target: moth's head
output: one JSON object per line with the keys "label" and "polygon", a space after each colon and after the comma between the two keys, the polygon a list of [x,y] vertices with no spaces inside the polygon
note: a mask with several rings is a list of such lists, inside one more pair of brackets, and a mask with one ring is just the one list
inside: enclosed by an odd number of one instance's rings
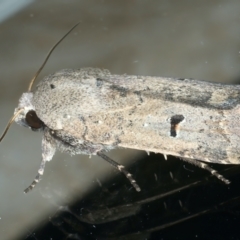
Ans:
{"label": "moth's head", "polygon": [[20,111],[20,112],[15,119],[15,122],[20,125],[26,127],[27,127],[34,131],[39,131],[43,130],[44,124],[38,117],[35,111],[35,108],[33,104],[33,93],[31,92],[26,92],[28,93],[23,93],[19,101],[19,104],[17,108],[15,109],[14,114],[15,114]]}

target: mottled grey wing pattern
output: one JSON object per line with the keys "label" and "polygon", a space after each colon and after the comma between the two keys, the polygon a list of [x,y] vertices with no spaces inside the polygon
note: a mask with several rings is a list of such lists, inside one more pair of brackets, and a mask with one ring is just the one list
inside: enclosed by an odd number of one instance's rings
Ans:
{"label": "mottled grey wing pattern", "polygon": [[237,123],[239,119],[239,105],[240,93],[239,86],[231,86],[184,79],[182,80],[169,78],[120,75],[112,75],[106,70],[88,68],[77,70],[63,70],[47,77],[38,84],[34,93],[34,103],[37,115],[52,130],[63,130],[76,138],[99,144],[109,145],[109,147],[118,146],[162,153],[166,155],[171,155],[210,162],[223,163],[239,163],[240,150],[238,150],[239,130]]}

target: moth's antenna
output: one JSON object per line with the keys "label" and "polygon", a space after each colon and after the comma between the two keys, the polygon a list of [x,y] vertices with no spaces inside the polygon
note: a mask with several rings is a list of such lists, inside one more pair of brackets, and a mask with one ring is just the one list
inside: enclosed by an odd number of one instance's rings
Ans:
{"label": "moth's antenna", "polygon": [[12,123],[16,118],[24,109],[19,109],[11,118],[8,123],[0,139],[0,143],[2,140],[5,136]]}
{"label": "moth's antenna", "polygon": [[[41,66],[31,81],[29,85],[28,90],[30,93],[33,84],[35,80],[45,65],[50,56],[53,51],[66,36],[78,25],[79,25],[80,22],[79,22],[73,26],[57,43],[51,48],[46,58]],[[0,138],[0,142],[1,142],[3,138],[4,138],[10,127],[13,122],[16,118],[23,110],[24,109],[19,109],[11,118],[8,123],[1,137]]]}
{"label": "moth's antenna", "polygon": [[52,47],[47,55],[47,56],[44,61],[43,63],[32,79],[29,85],[28,90],[30,92],[32,88],[32,86],[35,80],[40,73],[41,71],[45,65],[50,56],[53,51],[66,36],[78,25],[79,25],[80,22],[79,22],[73,26],[58,42]]}

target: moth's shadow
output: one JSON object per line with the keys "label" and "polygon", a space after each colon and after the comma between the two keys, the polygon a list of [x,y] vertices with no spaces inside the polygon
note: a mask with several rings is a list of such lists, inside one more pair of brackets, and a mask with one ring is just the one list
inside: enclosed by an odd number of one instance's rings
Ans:
{"label": "moth's shadow", "polygon": [[137,161],[128,169],[137,181],[142,190],[141,192],[136,192],[127,179],[121,174],[116,174],[116,178],[102,184],[102,187],[98,187],[83,199],[80,199],[71,205],[58,211],[55,216],[42,227],[26,238],[26,234],[23,239],[46,239],[46,237],[56,239],[192,239],[197,237],[197,239],[208,239],[211,237],[224,239],[230,236],[232,240],[239,237],[238,231],[240,219],[240,193],[238,184],[240,180],[240,166],[233,166],[211,165],[232,182],[230,185],[226,185],[206,171],[198,168],[173,157],[169,157],[167,161],[159,154],[152,154],[144,159]]}

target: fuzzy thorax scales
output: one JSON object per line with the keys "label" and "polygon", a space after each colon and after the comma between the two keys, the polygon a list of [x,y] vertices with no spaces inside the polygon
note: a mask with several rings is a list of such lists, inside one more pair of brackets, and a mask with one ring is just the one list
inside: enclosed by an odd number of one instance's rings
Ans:
{"label": "fuzzy thorax scales", "polygon": [[[61,122],[56,124],[56,127],[52,129],[50,128],[43,122],[43,126],[39,129],[34,129],[28,124],[26,115],[31,111],[35,111],[35,107],[33,101],[33,92],[28,92],[22,94],[21,98],[20,98],[18,107],[15,110],[15,114],[20,108],[24,110],[16,117],[15,122],[20,125],[31,129],[35,131],[38,130],[43,131],[42,144],[43,158],[47,161],[51,161],[57,147],[61,152],[66,152],[71,155],[80,154],[86,154],[90,155],[95,154],[99,151],[103,149],[110,150],[110,148],[105,146],[102,144],[95,144],[88,141],[84,140],[84,137],[80,138],[81,139],[77,138],[70,132],[65,131],[58,127]],[[82,135],[85,134],[83,130]]]}
{"label": "fuzzy thorax scales", "polygon": [[[18,108],[15,109],[15,114],[19,109],[23,109],[23,110],[14,121],[18,124],[27,127],[35,131],[40,131],[44,130],[43,137],[43,146],[47,142],[49,142],[48,147],[57,148],[62,152],[66,152],[72,155],[77,154],[95,154],[102,150],[108,150],[112,149],[114,140],[110,142],[92,141],[86,137],[88,129],[85,122],[85,117],[92,115],[85,113],[93,111],[96,106],[98,101],[97,97],[88,100],[90,94],[92,89],[91,86],[92,82],[97,80],[100,84],[103,78],[110,74],[107,70],[94,69],[90,69],[80,70],[78,76],[74,75],[74,79],[70,77],[69,70],[63,70],[45,78],[39,83],[34,92],[23,93],[19,101]],[[42,126],[36,129],[31,126],[32,122],[38,120],[41,122]],[[29,120],[29,112],[33,112],[35,118]],[[80,84],[78,89],[73,83],[77,83],[76,82]],[[46,147],[42,146],[42,148],[49,152]],[[87,84],[81,84],[81,81],[82,81]],[[69,81],[64,81],[67,77]]]}

